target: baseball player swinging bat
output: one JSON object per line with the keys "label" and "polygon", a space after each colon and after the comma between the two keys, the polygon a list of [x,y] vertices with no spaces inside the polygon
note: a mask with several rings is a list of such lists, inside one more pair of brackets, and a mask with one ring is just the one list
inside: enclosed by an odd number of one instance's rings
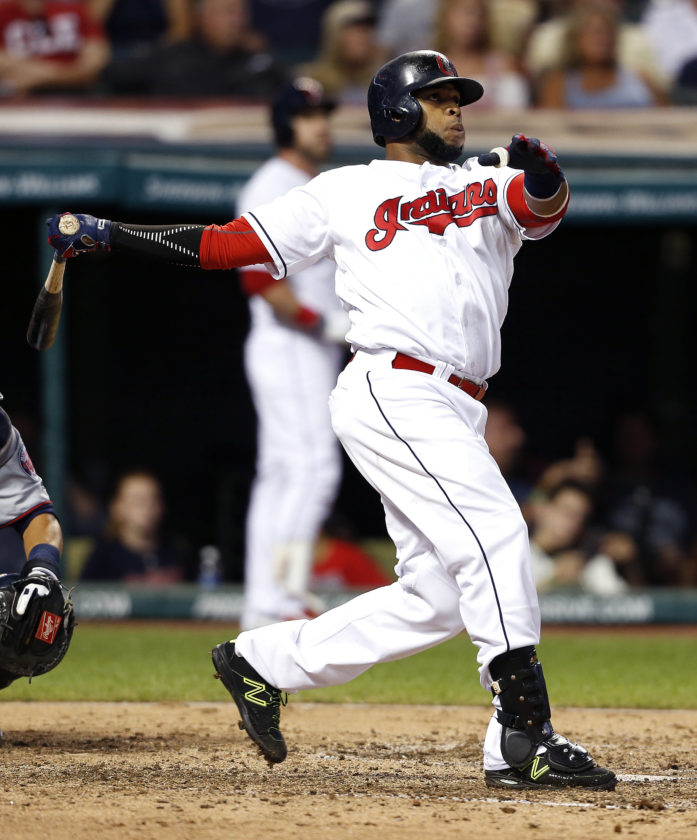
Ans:
{"label": "baseball player swinging bat", "polygon": [[[27,342],[33,349],[40,350],[48,349],[53,343],[57,332],[61,313],[63,296],[62,291],[66,260],[56,253],[53,258],[52,263],[43,286],[37,296],[31,316],[27,332]],[[76,216],[69,214],[65,214],[60,219],[58,226],[61,233],[73,235],[79,231],[80,223]]]}

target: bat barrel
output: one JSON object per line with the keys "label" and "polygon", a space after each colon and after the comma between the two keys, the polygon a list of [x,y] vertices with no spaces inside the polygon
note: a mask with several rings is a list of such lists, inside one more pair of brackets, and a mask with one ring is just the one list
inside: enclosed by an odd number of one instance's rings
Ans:
{"label": "bat barrel", "polygon": [[26,336],[29,346],[37,350],[46,350],[53,344],[58,328],[62,308],[63,296],[62,290],[65,265],[65,260],[55,255],[53,260],[44,285],[38,293],[31,316]]}

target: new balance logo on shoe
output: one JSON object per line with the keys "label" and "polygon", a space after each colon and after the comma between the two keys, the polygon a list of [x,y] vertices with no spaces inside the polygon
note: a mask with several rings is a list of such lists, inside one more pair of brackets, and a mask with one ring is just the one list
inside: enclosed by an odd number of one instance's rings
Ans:
{"label": "new balance logo on shoe", "polygon": [[226,642],[213,649],[212,658],[216,671],[216,675],[223,683],[235,702],[241,717],[240,725],[259,748],[262,754],[269,764],[282,762],[286,758],[287,748],[280,727],[280,707],[285,704],[283,693],[278,689],[268,684],[243,657],[237,656],[234,643]]}
{"label": "new balance logo on shoe", "polygon": [[540,756],[536,756],[529,765],[530,769],[530,776],[533,781],[538,781],[544,774],[549,772],[550,768],[547,764],[540,766]]}
{"label": "new balance logo on shoe", "polygon": [[246,701],[265,707],[269,704],[264,699],[258,695],[266,691],[266,684],[245,677],[243,680],[244,684],[253,686],[253,690],[245,692],[244,697]]}

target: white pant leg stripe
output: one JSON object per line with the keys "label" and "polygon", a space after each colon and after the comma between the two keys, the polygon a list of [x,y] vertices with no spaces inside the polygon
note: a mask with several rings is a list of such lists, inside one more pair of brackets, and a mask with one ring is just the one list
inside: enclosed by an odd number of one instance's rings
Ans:
{"label": "white pant leg stripe", "polygon": [[448,504],[468,528],[478,546],[487,569],[498,611],[502,632],[506,642],[507,650],[511,650],[500,602],[490,565],[485,551],[475,531],[462,512],[453,502],[448,495],[445,489],[438,480],[426,467],[409,443],[400,436],[385,414],[378,400],[373,391],[370,379],[370,372],[366,372],[366,377],[371,396],[376,405],[379,412],[396,438],[405,445],[424,472],[434,481],[445,498]]}

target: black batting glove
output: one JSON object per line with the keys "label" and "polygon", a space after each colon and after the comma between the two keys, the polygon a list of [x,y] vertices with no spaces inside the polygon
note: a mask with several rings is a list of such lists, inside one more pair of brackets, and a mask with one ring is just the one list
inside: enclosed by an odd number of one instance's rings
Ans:
{"label": "black batting glove", "polygon": [[565,177],[558,163],[557,155],[551,147],[536,138],[528,138],[522,134],[516,134],[507,148],[509,159],[508,165],[512,168],[523,170],[525,174],[524,184],[528,193],[537,198],[548,198],[556,193]]}

